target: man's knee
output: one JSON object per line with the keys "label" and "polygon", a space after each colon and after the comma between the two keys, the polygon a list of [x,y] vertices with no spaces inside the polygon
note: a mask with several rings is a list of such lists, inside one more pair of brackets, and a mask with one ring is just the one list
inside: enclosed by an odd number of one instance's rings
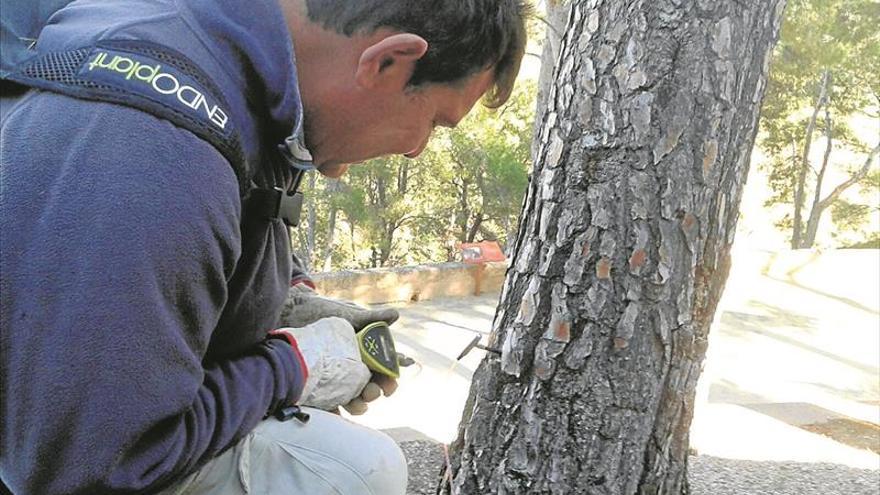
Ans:
{"label": "man's knee", "polygon": [[341,435],[346,435],[350,446],[346,455],[340,457],[340,461],[347,464],[356,470],[374,495],[405,495],[408,473],[406,460],[402,451],[395,441],[385,433],[339,418]]}
{"label": "man's knee", "polygon": [[[260,451],[273,452],[279,455],[261,456],[264,463],[268,458],[275,457],[278,463],[276,471],[287,471],[299,482],[310,488],[303,493],[324,493],[314,487],[327,484],[330,493],[386,495],[405,495],[407,482],[407,463],[401,449],[388,435],[326,412],[307,408],[312,419],[305,424],[294,421],[280,423],[270,419],[259,426],[256,431]],[[316,476],[312,481],[308,481],[312,475]]]}
{"label": "man's knee", "polygon": [[408,475],[406,460],[402,451],[395,441],[383,433],[374,431],[374,437],[370,442],[370,448],[367,452],[372,466],[365,477],[373,493],[377,495],[394,494],[405,495]]}

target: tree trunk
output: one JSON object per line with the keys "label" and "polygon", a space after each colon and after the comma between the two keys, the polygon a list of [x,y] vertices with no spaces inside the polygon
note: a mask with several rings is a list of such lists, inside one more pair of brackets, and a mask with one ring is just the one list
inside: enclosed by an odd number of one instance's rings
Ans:
{"label": "tree trunk", "polygon": [[830,115],[830,99],[827,98],[825,108],[825,125],[826,147],[821,167],[817,175],[815,188],[809,216],[804,237],[801,241],[801,248],[811,248],[815,241],[822,212],[819,208],[821,197],[821,191],[833,147],[833,142],[832,121]]}
{"label": "tree trunk", "polygon": [[532,160],[534,161],[540,142],[538,138],[546,112],[548,108],[547,101],[548,94],[552,85],[555,65],[558,57],[560,44],[564,31],[570,5],[570,0],[554,0],[545,2],[545,15],[543,19],[545,27],[545,36],[542,47],[541,64],[538,82],[538,91],[536,99],[536,105],[535,120],[531,153]]}
{"label": "tree trunk", "polygon": [[405,196],[407,192],[408,188],[409,172],[409,160],[404,160],[400,165],[398,172],[398,192],[401,196]]}
{"label": "tree trunk", "polygon": [[378,267],[385,267],[391,255],[393,245],[394,237],[397,227],[396,223],[383,222],[382,231],[383,235],[379,250],[379,262]]}
{"label": "tree trunk", "polygon": [[473,220],[469,228],[468,228],[464,242],[469,243],[473,243],[483,224],[483,222],[487,220],[485,213],[487,206],[487,196],[485,178],[482,171],[480,171],[476,174],[475,181],[477,186],[477,190],[480,194],[480,203],[479,210],[473,214]]}
{"label": "tree trunk", "polygon": [[826,100],[827,96],[830,76],[829,71],[823,71],[816,102],[806,130],[803,152],[801,158],[801,162],[795,185],[794,212],[791,245],[792,249],[798,249],[802,247],[802,239],[803,233],[802,218],[803,212],[806,176],[809,165],[809,155],[811,147],[812,137],[815,130],[817,116],[822,107],[827,104]]}
{"label": "tree trunk", "polygon": [[466,242],[468,230],[468,221],[470,216],[469,199],[469,181],[462,176],[459,191],[459,208],[456,221],[459,233],[458,238],[460,242]]}
{"label": "tree trunk", "polygon": [[480,228],[484,220],[484,215],[481,210],[474,215],[473,222],[467,232],[466,238],[463,240],[467,243],[473,243]]}
{"label": "tree trunk", "polygon": [[489,341],[500,353],[489,353],[477,369],[452,455],[452,492],[463,494],[677,494],[686,492],[688,436],[696,385],[706,348],[708,331],[727,276],[739,205],[765,87],[770,54],[776,39],[784,0],[744,0],[737,3],[707,0],[576,0],[572,4],[551,91],[512,260]]}
{"label": "tree trunk", "polygon": [[[324,252],[322,258],[322,271],[327,272],[331,270],[331,265],[332,255],[335,237],[337,209],[331,201],[326,236],[326,240]],[[340,181],[337,179],[330,179],[327,187],[325,193],[331,197],[340,190]]]}
{"label": "tree trunk", "polygon": [[322,272],[330,272],[332,268],[331,260],[332,262],[332,257],[335,235],[337,212],[337,208],[331,206],[328,218],[325,247],[322,259]]}
{"label": "tree trunk", "polygon": [[309,197],[313,199],[309,200],[308,213],[307,250],[305,258],[303,261],[305,270],[311,271],[312,261],[315,256],[316,252],[317,213],[315,197],[316,183],[316,172],[309,174],[309,185],[308,187]]}
{"label": "tree trunk", "polygon": [[358,252],[356,244],[356,228],[354,222],[349,217],[348,222],[349,222],[350,236],[350,242],[353,260],[357,261],[357,254]]}

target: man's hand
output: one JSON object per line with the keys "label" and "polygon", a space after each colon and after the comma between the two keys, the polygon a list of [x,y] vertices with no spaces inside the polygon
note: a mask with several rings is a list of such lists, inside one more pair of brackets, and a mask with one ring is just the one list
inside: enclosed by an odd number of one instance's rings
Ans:
{"label": "man's hand", "polygon": [[353,303],[321,296],[304,284],[297,284],[290,288],[287,299],[282,309],[279,323],[276,327],[285,327],[302,328],[323,318],[338,317],[348,321],[357,332],[369,324],[378,321],[384,321],[389,325],[398,319],[399,315],[396,309],[391,308],[377,309],[368,309]]}
{"label": "man's hand", "polygon": [[340,318],[326,318],[300,328],[282,328],[273,332],[291,335],[295,339],[300,352],[308,368],[308,376],[299,401],[300,404],[321,409],[335,411],[339,406],[347,404],[360,395],[371,379],[371,372],[362,361],[352,325]]}
{"label": "man's hand", "polygon": [[[278,326],[300,328],[305,327],[324,318],[337,317],[346,320],[352,327],[355,332],[376,321],[384,321],[390,325],[400,317],[398,311],[392,308],[368,309],[353,303],[322,296],[304,284],[296,284],[289,289],[288,297],[282,310]],[[378,373],[372,373],[372,377],[359,394],[343,406],[352,415],[365,414],[369,403],[382,396],[390,396],[398,388],[397,380]]]}
{"label": "man's hand", "polygon": [[365,413],[368,408],[368,403],[373,401],[383,395],[388,396],[392,395],[398,386],[397,380],[385,375],[373,372],[371,379],[364,387],[360,395],[354,398],[342,407],[352,415],[360,415]]}

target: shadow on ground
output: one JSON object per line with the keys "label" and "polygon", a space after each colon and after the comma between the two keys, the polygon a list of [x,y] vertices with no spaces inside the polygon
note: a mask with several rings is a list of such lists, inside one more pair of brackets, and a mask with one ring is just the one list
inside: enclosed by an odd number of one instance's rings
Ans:
{"label": "shadow on ground", "polygon": [[749,305],[759,309],[766,314],[759,315],[733,311],[725,311],[721,317],[721,325],[722,331],[729,335],[743,337],[750,335],[758,335],[775,340],[781,343],[792,346],[835,361],[866,373],[876,373],[877,367],[864,364],[809,344],[805,343],[802,336],[814,333],[814,326],[815,319],[786,311],[780,308],[756,301],[750,301]]}

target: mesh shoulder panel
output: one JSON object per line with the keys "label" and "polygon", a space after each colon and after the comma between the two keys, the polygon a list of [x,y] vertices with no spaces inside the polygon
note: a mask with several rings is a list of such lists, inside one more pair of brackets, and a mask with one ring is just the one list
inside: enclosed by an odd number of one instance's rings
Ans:
{"label": "mesh shoulder panel", "polygon": [[[61,52],[48,53],[24,62],[6,79],[28,86],[87,100],[108,102],[136,108],[171,122],[191,132],[212,144],[231,164],[237,176],[243,197],[252,185],[247,172],[247,165],[238,134],[231,119],[221,128],[206,117],[205,111],[211,109],[207,102],[213,102],[216,108],[229,109],[228,104],[219,89],[201,69],[183,55],[171,49],[151,42],[123,40],[99,42],[96,46]],[[106,73],[99,79],[92,77],[91,71],[84,71],[91,58],[102,51],[115,54],[129,54],[132,58],[120,57],[130,61],[140,57],[151,62],[161,62],[154,67],[165,67],[178,77],[172,79],[178,89],[185,85],[177,79],[196,81],[188,87],[192,91],[186,94],[190,101],[186,101],[178,94],[170,92],[175,86],[168,86],[169,78],[157,89],[136,78],[123,77],[124,71],[108,69],[111,64],[105,63]],[[112,69],[123,69],[117,63]],[[197,94],[199,99],[192,99]]]}

